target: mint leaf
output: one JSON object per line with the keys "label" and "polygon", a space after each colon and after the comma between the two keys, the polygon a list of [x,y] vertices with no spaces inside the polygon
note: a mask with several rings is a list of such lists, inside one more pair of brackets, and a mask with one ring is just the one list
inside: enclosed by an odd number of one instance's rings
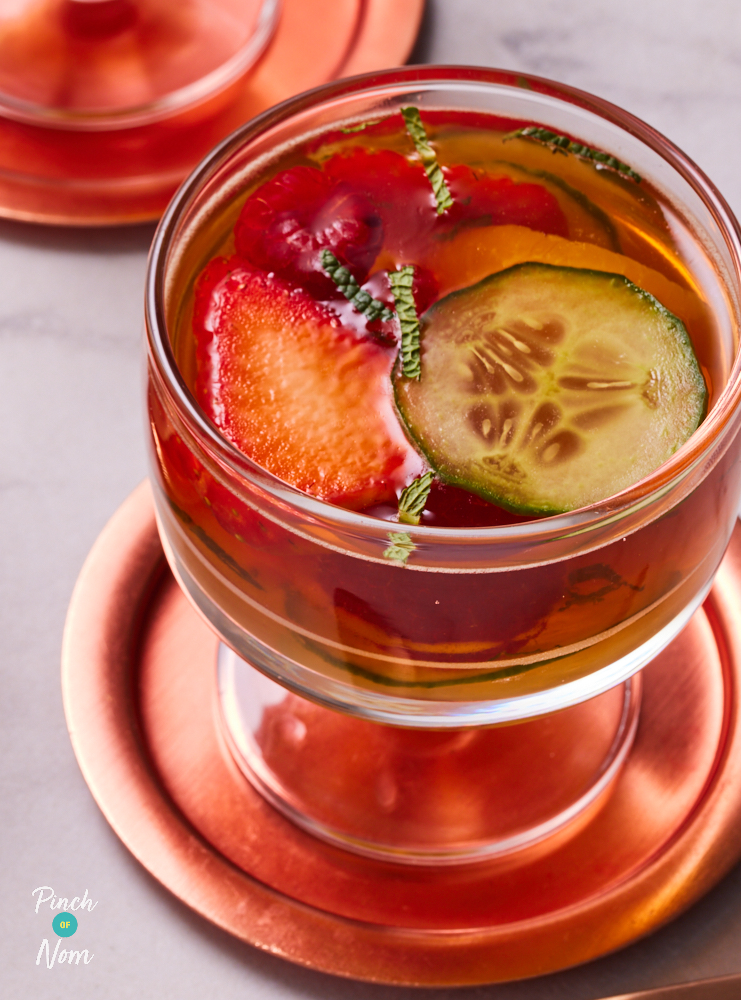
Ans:
{"label": "mint leaf", "polygon": [[368,292],[361,289],[354,277],[346,267],[342,266],[332,252],[324,248],[321,258],[324,270],[332,279],[341,293],[345,296],[358,311],[372,321],[380,317],[384,322],[393,318],[394,313],[380,301],[372,298]]}
{"label": "mint leaf", "polygon": [[611,155],[571,140],[567,137],[536,126],[528,126],[511,134],[510,138],[531,138],[553,147],[554,152],[572,153],[577,156],[591,160],[597,163],[611,168],[640,183],[642,177],[630,167]]}
{"label": "mint leaf", "polygon": [[410,554],[416,547],[407,532],[399,533],[391,532],[387,535],[391,543],[383,553],[383,557],[392,561],[398,562],[405,565]]}
{"label": "mint leaf", "polygon": [[397,271],[389,272],[389,280],[393,293],[401,330],[401,344],[400,351],[403,374],[408,378],[419,379],[421,375],[420,342],[420,327],[412,290],[414,273],[414,266],[408,265]]}
{"label": "mint leaf", "polygon": [[398,503],[398,514],[400,522],[410,524],[418,524],[428,498],[434,476],[434,472],[430,470],[417,478],[401,492]]}
{"label": "mint leaf", "polygon": [[367,128],[380,123],[381,119],[366,122],[353,126],[349,126],[339,130],[344,134],[350,134],[360,132]]}
{"label": "mint leaf", "polygon": [[407,131],[412,139],[432,187],[437,205],[437,213],[441,214],[453,205],[453,201],[433,149],[430,145],[417,107],[401,107],[401,113],[404,119]]}

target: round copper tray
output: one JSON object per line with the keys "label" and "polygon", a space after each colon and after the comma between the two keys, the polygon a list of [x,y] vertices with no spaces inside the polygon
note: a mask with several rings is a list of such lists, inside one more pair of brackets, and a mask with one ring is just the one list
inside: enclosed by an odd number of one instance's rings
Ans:
{"label": "round copper tray", "polygon": [[741,530],[737,528],[710,596],[678,639],[644,671],[644,698],[635,746],[609,797],[570,837],[557,836],[499,860],[454,868],[420,869],[354,856],[312,838],[281,817],[245,781],[222,742],[217,725],[215,666],[217,641],[178,589],[166,566],[156,531],[149,487],[144,483],[122,506],[97,541],[80,576],[69,611],[63,651],[63,691],[70,734],[83,774],[105,816],[127,847],[160,882],[201,915],[246,942],[317,970],[384,983],[433,986],[488,983],[544,974],[597,957],[645,935],[690,905],[723,875],[741,854],[741,744],[737,708],[741,659]]}
{"label": "round copper tray", "polygon": [[209,150],[233,130],[257,114],[295,94],[340,77],[401,65],[408,57],[418,33],[425,0],[284,0],[275,34],[259,64],[223,99],[198,112],[185,112],[155,126],[99,132],[77,132],[25,124],[0,117],[0,217],[50,224],[75,225],[106,225],[157,220],[184,177]]}

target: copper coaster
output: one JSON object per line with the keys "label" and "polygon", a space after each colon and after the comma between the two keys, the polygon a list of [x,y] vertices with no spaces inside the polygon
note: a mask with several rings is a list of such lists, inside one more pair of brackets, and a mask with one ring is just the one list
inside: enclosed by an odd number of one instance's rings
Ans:
{"label": "copper coaster", "polygon": [[0,117],[0,217],[50,224],[73,225],[105,225],[151,221],[159,217],[182,180],[217,143],[255,115],[294,95],[335,79],[403,64],[412,49],[421,21],[425,0],[283,0],[276,32],[258,65],[225,95],[201,109],[186,111],[154,125],[107,131],[73,131],[29,125]]}
{"label": "copper coaster", "polygon": [[96,543],[81,574],[70,606],[63,651],[63,690],[69,731],[83,774],[105,816],[127,847],[162,884],[204,917],[246,942],[301,964],[340,975],[391,984],[435,986],[490,983],[550,973],[618,949],[671,919],[715,884],[741,854],[741,751],[737,709],[741,652],[741,528],[737,528],[711,594],[678,639],[644,671],[644,696],[636,742],[610,797],[570,837],[558,836],[495,861],[449,868],[415,868],[355,856],[312,838],[281,817],[245,781],[223,744],[217,725],[215,666],[217,640],[182,595],[167,569],[158,539],[148,484],[142,484],[117,512]]}

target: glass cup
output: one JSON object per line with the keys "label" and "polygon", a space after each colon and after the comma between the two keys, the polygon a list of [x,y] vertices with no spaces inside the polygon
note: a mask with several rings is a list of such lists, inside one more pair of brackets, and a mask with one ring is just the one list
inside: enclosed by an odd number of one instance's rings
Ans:
{"label": "glass cup", "polygon": [[157,219],[176,186],[210,148],[240,121],[239,104],[247,80],[270,43],[280,18],[280,0],[16,0],[0,6],[0,201],[4,215],[25,220],[78,225]]}
{"label": "glass cup", "polygon": [[147,125],[193,109],[229,88],[249,71],[264,49],[274,29],[278,13],[278,0],[179,0],[53,0],[16,0],[0,7],[0,115],[27,124],[84,131],[99,131]]}
{"label": "glass cup", "polygon": [[[411,67],[334,83],[290,100],[255,119],[222,143],[194,172],[169,207],[154,241],[147,285],[148,403],[156,509],[164,549],[180,585],[221,638],[219,687],[226,740],[247,776],[276,806],[312,832],[363,853],[414,863],[454,863],[507,852],[574,828],[602,801],[628,752],[638,716],[639,680],[634,676],[675,638],[707,595],[734,526],[741,493],[738,332],[741,261],[738,225],[715,187],[682,153],[650,127],[605,102],[562,85],[487,69]],[[613,155],[639,173],[665,206],[696,271],[713,287],[714,342],[710,356],[711,405],[707,417],[685,445],[648,477],[604,501],[570,513],[519,524],[477,529],[398,526],[303,495],[256,465],[226,440],[200,409],[177,362],[173,341],[197,276],[231,230],[246,195],[281,152],[302,139],[388,115],[411,103],[423,110],[472,110],[533,123]],[[344,763],[327,773],[328,757]]]}

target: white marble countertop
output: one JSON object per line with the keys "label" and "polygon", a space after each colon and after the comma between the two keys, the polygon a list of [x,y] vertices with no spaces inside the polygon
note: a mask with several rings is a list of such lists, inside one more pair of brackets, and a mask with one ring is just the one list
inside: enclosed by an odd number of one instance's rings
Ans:
{"label": "white marble countertop", "polygon": [[[466,990],[425,991],[372,987],[302,970],[243,945],[210,926],[169,895],[125,850],[102,818],[81,777],[66,734],[59,684],[59,650],[66,607],[79,568],[103,524],[146,473],[141,396],[142,285],[152,228],[68,231],[0,222],[0,356],[2,360],[0,504],[3,541],[0,568],[0,713],[2,904],[0,908],[0,980],[3,996],[43,1000],[73,992],[78,998],[178,998],[306,998],[370,1000],[471,995],[499,1000],[587,1000],[646,987],[741,970],[741,869],[737,869],[693,909],[645,941],[590,965],[535,981]],[[538,0],[431,0],[413,61],[493,65],[556,78],[620,104],[671,137],[711,176],[737,212],[741,209],[741,5],[735,0]],[[34,964],[41,939],[49,933],[49,909],[34,910],[33,890],[42,885],[67,898],[87,893],[98,905],[85,921],[85,944],[96,958],[87,966],[48,969]]]}

